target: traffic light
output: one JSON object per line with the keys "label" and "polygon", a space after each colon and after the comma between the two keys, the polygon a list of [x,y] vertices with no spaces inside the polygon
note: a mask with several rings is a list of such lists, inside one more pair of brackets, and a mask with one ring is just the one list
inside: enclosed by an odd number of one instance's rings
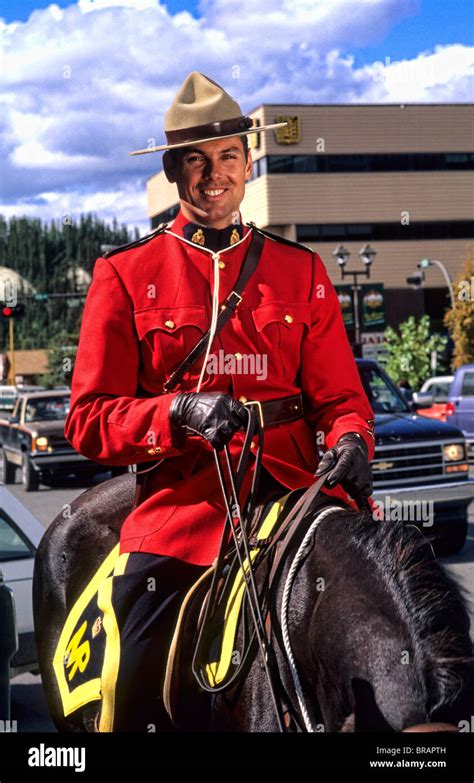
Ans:
{"label": "traffic light", "polygon": [[2,309],[2,317],[5,319],[14,319],[23,316],[24,312],[24,305],[22,304],[11,305],[3,304]]}
{"label": "traffic light", "polygon": [[415,272],[410,276],[406,277],[406,281],[408,285],[412,286],[414,289],[418,289],[422,287],[425,277],[424,272]]}

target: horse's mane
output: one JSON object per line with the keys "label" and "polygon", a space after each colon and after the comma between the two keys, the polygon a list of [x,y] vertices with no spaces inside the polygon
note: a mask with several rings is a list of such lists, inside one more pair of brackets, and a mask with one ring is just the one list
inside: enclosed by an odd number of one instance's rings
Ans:
{"label": "horse's mane", "polygon": [[348,512],[352,518],[344,520],[348,544],[352,544],[370,563],[383,580],[405,623],[423,664],[429,687],[432,711],[441,706],[453,703],[464,686],[466,678],[471,679],[474,661],[469,633],[470,622],[465,599],[460,588],[436,559],[426,537],[413,525],[408,525],[402,521],[374,521],[370,513]]}

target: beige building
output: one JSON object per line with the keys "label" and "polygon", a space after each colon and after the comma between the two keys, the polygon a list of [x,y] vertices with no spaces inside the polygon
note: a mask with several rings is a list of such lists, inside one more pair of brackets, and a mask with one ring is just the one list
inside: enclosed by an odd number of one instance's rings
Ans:
{"label": "beige building", "polygon": [[[251,220],[261,227],[306,244],[322,256],[334,284],[349,284],[349,279],[342,280],[333,252],[341,243],[351,253],[346,269],[363,269],[358,251],[367,243],[376,251],[370,279],[359,282],[384,284],[385,323],[395,326],[409,315],[431,314],[434,326],[440,329],[443,310],[449,303],[445,281],[438,267],[428,267],[423,287],[416,290],[407,285],[406,278],[414,273],[421,258],[441,260],[453,279],[459,274],[469,247],[473,252],[474,206],[473,168],[474,108],[469,105],[333,105],[263,104],[249,113],[256,123],[265,124],[289,118],[290,126],[281,130],[248,136],[254,162],[253,179],[248,183],[242,209],[243,221]],[[161,172],[147,180],[148,206],[152,227],[173,218],[177,210],[177,192]]]}

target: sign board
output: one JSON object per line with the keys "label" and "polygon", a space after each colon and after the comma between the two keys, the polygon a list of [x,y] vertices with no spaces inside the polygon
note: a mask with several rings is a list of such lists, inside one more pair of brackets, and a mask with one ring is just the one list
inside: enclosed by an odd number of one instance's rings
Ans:
{"label": "sign board", "polygon": [[380,283],[366,284],[361,286],[360,299],[360,321],[362,330],[380,330],[385,328],[384,293],[384,286],[381,282]]}
{"label": "sign board", "polygon": [[275,141],[279,144],[292,144],[299,143],[301,139],[301,135],[300,116],[278,115],[274,121],[275,123],[286,122],[287,125],[274,130]]}
{"label": "sign board", "polygon": [[348,328],[354,328],[354,313],[353,292],[350,285],[336,285],[335,287],[341,307],[344,325]]}
{"label": "sign board", "polygon": [[361,341],[363,345],[378,345],[383,344],[384,340],[384,332],[362,332],[361,337]]}

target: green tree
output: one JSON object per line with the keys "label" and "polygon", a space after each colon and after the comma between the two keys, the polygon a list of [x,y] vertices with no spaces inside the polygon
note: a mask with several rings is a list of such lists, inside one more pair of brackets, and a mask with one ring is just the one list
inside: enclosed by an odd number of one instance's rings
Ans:
{"label": "green tree", "polygon": [[[126,226],[120,226],[115,219],[110,226],[92,214],[83,215],[77,220],[54,220],[47,224],[36,218],[14,216],[6,220],[0,213],[0,266],[15,271],[39,293],[81,293],[75,290],[74,271],[78,266],[91,274],[96,260],[101,254],[101,244],[122,245],[138,237],[138,229],[130,233]],[[45,301],[27,300],[25,317],[15,325],[15,345],[17,349],[47,348],[54,345],[54,338],[59,332],[74,333],[78,331],[85,299],[66,299],[56,298]],[[8,330],[0,322],[0,350],[8,349]]]}
{"label": "green tree", "polygon": [[436,350],[438,357],[438,363],[437,372],[442,372],[445,368],[445,363],[439,357],[446,347],[449,338],[438,334],[430,334],[430,319],[428,315],[424,315],[418,321],[412,316],[400,324],[398,334],[393,328],[389,327],[384,332],[385,341],[388,352],[388,359],[385,369],[397,384],[402,378],[407,380],[412,388],[419,389],[423,382],[431,376],[431,353]]}
{"label": "green tree", "polygon": [[463,269],[453,285],[455,300],[455,307],[450,309],[445,313],[444,322],[449,331],[454,343],[453,358],[451,367],[453,371],[462,365],[474,362],[474,262],[472,256],[466,259]]}

